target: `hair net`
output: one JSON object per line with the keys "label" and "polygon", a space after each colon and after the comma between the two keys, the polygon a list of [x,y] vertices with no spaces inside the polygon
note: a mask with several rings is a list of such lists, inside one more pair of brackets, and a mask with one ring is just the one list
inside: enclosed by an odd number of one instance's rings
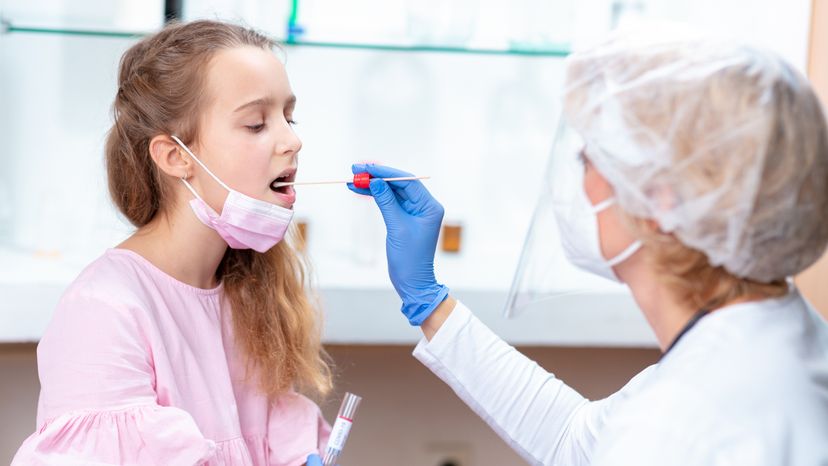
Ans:
{"label": "hair net", "polygon": [[663,231],[673,233],[682,243],[705,253],[713,266],[722,266],[736,276],[766,282],[792,276],[819,259],[828,242],[828,140],[825,120],[818,100],[806,78],[775,54],[761,49],[715,39],[687,36],[666,39],[663,34],[654,35],[623,33],[594,48],[568,56],[564,97],[564,119],[583,137],[587,156],[614,188],[620,208],[635,216],[655,220]]}

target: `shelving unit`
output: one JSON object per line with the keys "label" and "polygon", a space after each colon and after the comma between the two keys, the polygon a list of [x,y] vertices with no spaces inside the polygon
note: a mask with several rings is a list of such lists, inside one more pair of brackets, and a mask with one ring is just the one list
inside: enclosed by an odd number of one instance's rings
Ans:
{"label": "shelving unit", "polygon": [[[467,48],[454,46],[420,45],[370,44],[302,41],[303,40],[287,38],[283,44],[289,47],[307,47],[354,50],[401,52],[470,54],[475,55],[546,57],[566,57],[569,53],[568,49],[529,50],[518,49],[508,50]],[[151,33],[150,32],[105,30],[27,26],[14,24],[8,21],[1,21],[0,26],[0,33],[17,34],[41,34],[75,36],[102,37],[134,39],[138,39]]]}
{"label": "shelving unit", "polygon": [[[520,244],[507,248],[475,234],[486,227],[474,216],[466,229],[470,237],[464,237],[464,251],[458,255],[438,257],[442,279],[452,287],[453,294],[463,301],[485,322],[509,342],[522,345],[623,346],[652,347],[655,343],[650,331],[630,297],[623,293],[604,292],[563,298],[550,306],[551,312],[531,312],[511,321],[501,318],[511,274]],[[399,301],[387,279],[384,261],[377,258],[369,264],[354,265],[348,257],[333,257],[346,241],[328,245],[320,252],[311,241],[311,256],[325,256],[318,264],[319,290],[326,315],[324,341],[338,344],[414,344],[420,337],[419,331],[409,326],[399,314]],[[0,275],[0,342],[37,341],[45,328],[61,293],[91,258],[68,258],[0,248],[0,263],[10,264]],[[406,60],[413,63],[427,62],[442,72],[458,62],[486,69],[481,63],[496,63],[500,66],[528,66],[531,71],[537,63],[558,63],[569,51],[565,49],[525,50],[505,50],[429,44],[370,44],[350,42],[317,42],[288,37],[283,43],[290,51],[293,69],[307,69],[307,64],[337,57],[332,66],[343,66],[362,56],[366,64],[379,60]],[[0,30],[0,40],[31,35],[42,45],[51,36],[68,38],[76,51],[89,39],[115,39],[114,45],[105,47],[109,52],[151,33],[143,31],[25,25],[6,20]],[[180,2],[167,1],[164,17],[180,15]],[[326,229],[328,219],[316,219],[311,225],[311,232]],[[484,270],[493,264],[508,264],[475,277],[468,270]],[[375,214],[371,205],[357,207],[360,214]],[[439,176],[430,186],[442,195]],[[300,72],[298,82],[305,83],[314,78]],[[447,177],[458,167],[447,166],[442,176]],[[522,221],[522,215],[513,215],[509,221]],[[382,236],[375,240],[378,250],[382,245]],[[323,195],[308,192],[306,198]],[[302,130],[310,131],[304,122]],[[316,199],[306,201],[312,206]],[[459,105],[444,101],[444,105]]]}

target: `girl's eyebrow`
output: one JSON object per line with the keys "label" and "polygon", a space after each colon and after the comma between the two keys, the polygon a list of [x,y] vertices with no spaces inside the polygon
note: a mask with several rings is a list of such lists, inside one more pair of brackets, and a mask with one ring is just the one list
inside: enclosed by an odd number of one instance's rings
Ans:
{"label": "girl's eyebrow", "polygon": [[[258,106],[271,106],[275,104],[275,100],[271,97],[265,97],[261,98],[255,99],[240,106],[234,110],[234,113],[239,112],[248,108]],[[295,95],[291,94],[286,100],[285,107],[287,107],[295,105],[296,99]]]}

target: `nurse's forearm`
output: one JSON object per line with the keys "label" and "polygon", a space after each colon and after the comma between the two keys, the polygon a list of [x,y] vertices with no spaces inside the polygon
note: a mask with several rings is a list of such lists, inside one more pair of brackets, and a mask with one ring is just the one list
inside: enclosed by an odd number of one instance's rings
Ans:
{"label": "nurse's forearm", "polygon": [[593,409],[586,399],[502,340],[471,314],[463,304],[452,300],[445,303],[445,310],[432,316],[433,320],[423,327],[423,331],[430,340],[420,342],[415,350],[414,355],[444,381],[513,448],[530,464],[539,466],[556,464],[582,466],[588,465],[595,434],[603,425],[602,411]]}
{"label": "nurse's forearm", "polygon": [[449,295],[421,325],[421,328],[427,340],[430,341],[440,328],[454,309],[457,303],[456,299]]}

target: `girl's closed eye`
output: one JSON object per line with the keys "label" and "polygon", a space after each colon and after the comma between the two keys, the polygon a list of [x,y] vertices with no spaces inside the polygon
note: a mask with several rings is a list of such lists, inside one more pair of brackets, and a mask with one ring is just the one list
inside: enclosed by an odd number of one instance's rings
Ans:
{"label": "girl's closed eye", "polygon": [[265,126],[265,122],[261,122],[256,124],[250,125],[245,125],[245,127],[249,130],[254,133],[258,133],[262,131]]}

